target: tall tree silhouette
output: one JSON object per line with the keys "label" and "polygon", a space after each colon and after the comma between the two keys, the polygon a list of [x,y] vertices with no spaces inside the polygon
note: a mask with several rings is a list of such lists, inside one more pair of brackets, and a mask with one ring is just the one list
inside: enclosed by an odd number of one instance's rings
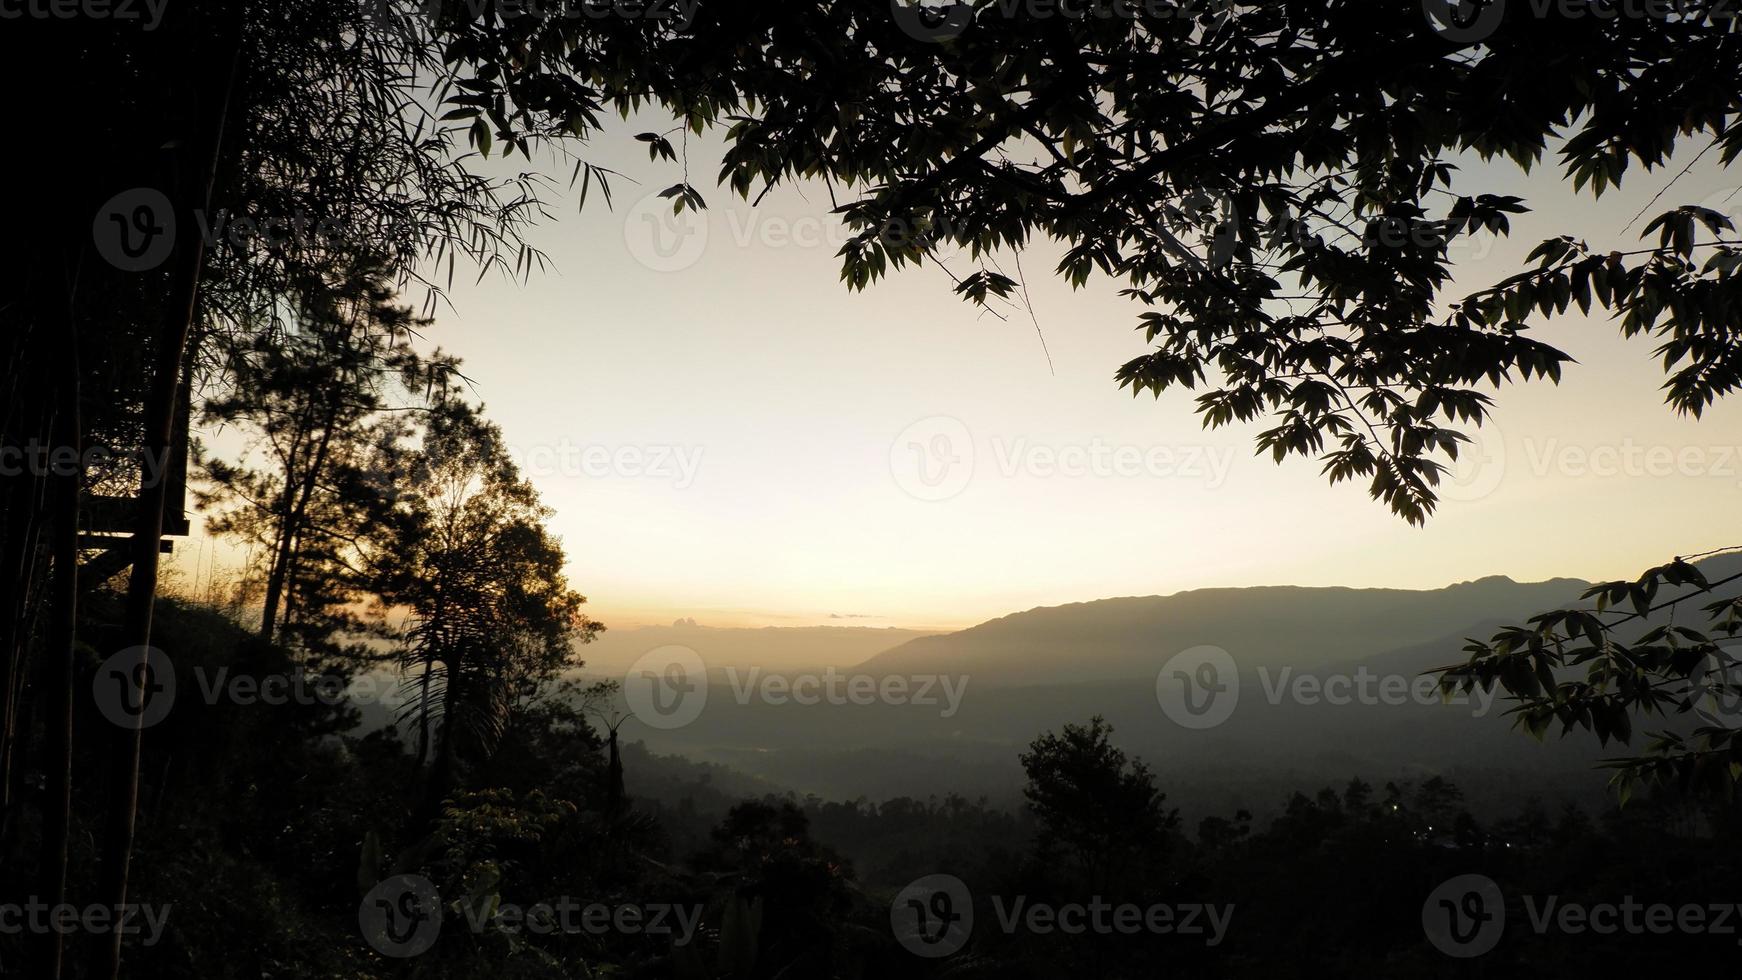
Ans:
{"label": "tall tree silhouette", "polygon": [[208,398],[202,412],[211,425],[239,424],[251,437],[250,453],[236,463],[210,455],[202,462],[213,487],[200,498],[211,532],[236,536],[255,547],[263,589],[260,636],[272,640],[282,619],[292,620],[301,606],[325,623],[359,598],[366,530],[395,488],[377,478],[381,457],[394,438],[396,426],[382,421],[383,412],[415,410],[419,405],[390,391],[445,394],[451,361],[426,362],[411,346],[415,331],[426,323],[401,304],[376,264],[318,276],[288,300],[294,311],[280,330],[257,332],[230,353],[224,393]]}
{"label": "tall tree silhouette", "polygon": [[1116,867],[1142,855],[1161,853],[1177,823],[1177,813],[1163,809],[1166,796],[1157,789],[1152,773],[1141,760],[1132,759],[1111,743],[1112,727],[1097,715],[1087,725],[1065,724],[1057,734],[1049,731],[1036,738],[1019,758],[1028,778],[1023,794],[1041,829],[1039,843],[1043,849],[1061,849],[1075,861],[1083,883],[1091,894],[1104,894]]}
{"label": "tall tree silhouette", "polygon": [[521,700],[571,662],[574,642],[584,642],[601,628],[580,611],[586,599],[570,588],[563,573],[564,553],[542,524],[548,513],[508,456],[499,430],[463,403],[449,402],[429,416],[388,546],[381,549],[379,593],[387,604],[410,610],[402,663],[412,696],[405,709],[416,722],[418,764],[430,763],[425,809],[430,811],[455,784],[464,766],[487,760]]}

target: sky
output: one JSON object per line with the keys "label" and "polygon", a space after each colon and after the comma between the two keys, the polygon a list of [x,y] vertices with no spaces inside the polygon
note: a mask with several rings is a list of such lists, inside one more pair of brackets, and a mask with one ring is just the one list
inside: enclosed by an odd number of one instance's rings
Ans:
{"label": "sky", "polygon": [[[560,184],[549,198],[553,217],[530,233],[554,267],[521,283],[496,276],[456,284],[428,339],[461,356],[482,400],[554,513],[575,587],[590,597],[591,614],[617,629],[690,617],[713,626],[863,625],[953,629],[1035,606],[1211,587],[1285,584],[1432,588],[1485,576],[1624,578],[1675,555],[1728,545],[1742,482],[1742,403],[1721,404],[1701,421],[1679,418],[1664,405],[1650,342],[1622,340],[1613,322],[1571,315],[1546,323],[1537,334],[1575,357],[1562,385],[1508,386],[1426,528],[1409,527],[1355,484],[1328,485],[1313,460],[1253,456],[1258,424],[1203,431],[1187,391],[1134,399],[1111,379],[1117,366],[1145,351],[1134,306],[1103,278],[1076,292],[1050,274],[1060,250],[1043,242],[1002,268],[1027,282],[1036,324],[1019,308],[997,319],[953,296],[949,276],[933,266],[906,269],[857,294],[838,281],[842,231],[819,184],[774,191],[755,209],[706,179],[718,170],[719,144],[691,137],[687,157],[711,208],[674,224],[657,191],[681,178],[673,164],[651,164],[632,133],[663,127],[633,120],[580,151],[588,161],[622,171],[609,211],[595,190],[583,211]],[[1537,212],[1515,220],[1511,239],[1489,240],[1459,256],[1457,295],[1508,276],[1538,240],[1567,231],[1599,243],[1634,243],[1648,217],[1621,231],[1687,160],[1655,173],[1634,173],[1622,193],[1574,199],[1552,162],[1528,178],[1506,168],[1466,165],[1459,191],[1521,194]],[[1699,163],[1651,210],[1701,202],[1742,220],[1742,175]]]}

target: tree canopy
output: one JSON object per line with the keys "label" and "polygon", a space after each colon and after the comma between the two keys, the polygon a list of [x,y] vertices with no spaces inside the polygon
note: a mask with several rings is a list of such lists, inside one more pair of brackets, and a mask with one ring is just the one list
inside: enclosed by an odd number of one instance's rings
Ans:
{"label": "tree canopy", "polygon": [[[1463,239],[1506,230],[1528,201],[1468,186],[1459,161],[1504,160],[1529,173],[1554,155],[1564,181],[1596,200],[1634,171],[1660,169],[1679,149],[1708,140],[1724,165],[1742,153],[1736,92],[1742,91],[1742,38],[1724,13],[1694,7],[1666,17],[1578,17],[1514,4],[1479,32],[1452,30],[1420,5],[1343,2],[1109,5],[1083,17],[986,0],[936,10],[860,0],[826,5],[702,3],[683,27],[658,19],[586,20],[444,4],[435,23],[455,86],[442,100],[479,150],[511,153],[600,128],[603,113],[659,104],[696,133],[720,125],[729,143],[718,181],[746,198],[786,181],[821,181],[855,235],[841,251],[843,281],[859,289],[951,242],[976,259],[1051,238],[1067,249],[1055,272],[1079,287],[1098,274],[1122,285],[1154,350],[1119,367],[1116,381],[1136,393],[1200,388],[1195,409],[1207,426],[1266,420],[1256,444],[1276,457],[1314,456],[1332,482],[1359,479],[1400,517],[1419,524],[1435,510],[1439,480],[1505,380],[1558,380],[1569,355],[1532,337],[1530,328],[1575,306],[1614,316],[1622,333],[1656,341],[1672,408],[1693,415],[1739,384],[1737,237],[1726,216],[1695,206],[1670,207],[1645,226],[1641,247],[1616,252],[1565,236],[1545,239],[1518,273],[1462,296],[1446,290]],[[984,263],[959,277],[958,292],[974,303],[1013,293],[1020,283]],[[706,201],[686,168],[667,193],[679,209]],[[668,134],[644,133],[652,159],[676,159]]]}
{"label": "tree canopy", "polygon": [[[1724,213],[1668,200],[1626,248],[1564,234],[1541,239],[1518,271],[1472,291],[1452,287],[1458,254],[1477,235],[1506,235],[1528,199],[1489,192],[1464,173],[1471,161],[1558,172],[1560,183],[1595,202],[1638,173],[1662,173],[1660,199],[1675,189],[1665,165],[1710,154],[1727,167],[1742,153],[1742,37],[1734,16],[1715,4],[1607,11],[1502,3],[1157,3],[1065,15],[1058,7],[981,1],[927,7],[862,0],[825,5],[700,4],[687,24],[632,18],[600,25],[444,4],[434,22],[455,87],[443,100],[476,148],[529,153],[544,141],[592,134],[604,113],[660,105],[692,132],[723,126],[728,146],[717,180],[746,199],[791,181],[821,182],[854,236],[840,251],[843,283],[858,290],[905,266],[935,259],[940,244],[960,245],[979,267],[955,274],[962,297],[982,305],[1023,288],[992,259],[1048,238],[1065,249],[1055,273],[1080,287],[1099,275],[1120,285],[1152,350],[1118,367],[1114,379],[1135,394],[1196,390],[1195,411],[1207,427],[1259,421],[1256,448],[1276,459],[1315,457],[1330,482],[1365,481],[1371,496],[1414,525],[1434,514],[1439,483],[1507,382],[1558,381],[1572,357],[1531,332],[1559,315],[1607,316],[1623,336],[1653,343],[1669,409],[1694,417],[1742,383],[1742,237]],[[1472,663],[1448,676],[1446,685],[1498,684],[1520,700],[1520,726],[1540,734],[1552,720],[1627,742],[1630,713],[1689,713],[1698,697],[1735,692],[1718,639],[1737,633],[1736,601],[1679,560],[1587,595],[1648,608],[1660,582],[1705,596],[1711,631],[1666,627],[1620,644],[1607,605],[1547,614],[1471,647]],[[1619,761],[1623,789],[1637,776],[1730,789],[1742,775],[1742,745],[1723,727],[1653,738],[1654,758]],[[683,163],[684,178],[665,192],[677,210],[706,204],[667,133],[642,133],[652,159]]]}

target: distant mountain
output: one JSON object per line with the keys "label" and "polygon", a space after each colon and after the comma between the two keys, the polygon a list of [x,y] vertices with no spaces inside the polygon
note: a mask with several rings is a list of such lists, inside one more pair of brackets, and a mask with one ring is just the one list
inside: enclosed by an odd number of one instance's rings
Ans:
{"label": "distant mountain", "polygon": [[1518,619],[1574,601],[1589,583],[1567,578],[1527,584],[1496,576],[1434,590],[1273,587],[1200,589],[1164,596],[1121,598],[1034,609],[996,619],[956,633],[913,639],[867,660],[859,669],[874,675],[929,673],[966,674],[985,684],[1052,684],[1146,678],[1152,681],[1158,668],[1178,651],[1203,644],[1227,649],[1242,668],[1293,666],[1300,669],[1356,661],[1419,644],[1435,643],[1481,622]]}
{"label": "distant mountain", "polygon": [[[692,787],[701,775],[665,778],[653,763],[640,764],[638,792],[672,804],[686,797],[733,796],[767,784],[836,799],[957,794],[1016,803],[1023,783],[1017,756],[1038,733],[1100,714],[1116,726],[1115,742],[1151,763],[1174,804],[1198,815],[1278,806],[1296,788],[1440,774],[1456,779],[1479,812],[1511,812],[1527,797],[1602,799],[1601,759],[1638,750],[1598,744],[1588,733],[1538,742],[1513,729],[1503,697],[1443,704],[1434,691],[1400,698],[1388,693],[1414,685],[1425,671],[1461,661],[1464,642],[1543,611],[1580,604],[1586,581],[1568,578],[1530,584],[1494,577],[1433,590],[1268,587],[1200,590],[1162,597],[1125,598],[1030,610],[944,636],[859,628],[734,630],[684,626],[619,631],[581,651],[596,673],[618,676],[636,658],[654,647],[676,643],[697,650],[711,670],[704,707],[693,721],[674,729],[656,729],[632,719],[623,732],[655,752],[715,764],[756,782],[705,793]],[[1158,699],[1158,672],[1174,654],[1196,645],[1220,645],[1236,659],[1237,697],[1225,720],[1208,728],[1184,725]],[[744,672],[791,676],[832,666],[847,673],[945,675],[958,683],[954,696],[940,688],[912,698],[813,704],[762,695]],[[1742,573],[1742,557],[1730,556],[1700,566],[1712,582]],[[1695,597],[1676,621],[1698,620]]]}
{"label": "distant mountain", "polygon": [[619,679],[633,662],[653,649],[674,644],[695,650],[713,674],[731,667],[741,671],[754,667],[777,671],[810,670],[851,666],[892,647],[934,634],[927,631],[893,628],[849,627],[798,627],[720,628],[695,625],[608,629],[593,642],[576,648],[586,665],[582,673]]}
{"label": "distant mountain", "polygon": [[[868,659],[858,669],[873,675],[928,673],[967,674],[978,684],[1053,684],[1155,677],[1156,670],[1178,651],[1208,644],[1226,649],[1242,669],[1289,666],[1301,669],[1360,661],[1426,645],[1436,658],[1448,650],[1457,661],[1462,636],[1488,637],[1499,623],[1517,623],[1543,611],[1576,605],[1590,582],[1569,577],[1523,584],[1501,575],[1430,590],[1287,586],[1201,589],[1160,596],[1117,598],[1034,609],[998,618],[959,632],[916,638]],[[1711,583],[1742,573],[1742,555],[1728,555],[1698,563]],[[1422,667],[1444,666],[1444,659]]]}

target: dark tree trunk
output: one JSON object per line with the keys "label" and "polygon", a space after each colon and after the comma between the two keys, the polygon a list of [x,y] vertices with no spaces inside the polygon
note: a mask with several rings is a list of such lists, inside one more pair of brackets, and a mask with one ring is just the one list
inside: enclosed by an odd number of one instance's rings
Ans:
{"label": "dark tree trunk", "polygon": [[327,462],[336,412],[330,411],[312,458],[292,491],[293,468],[286,471],[286,512],[280,526],[283,544],[269,577],[261,634],[264,639],[272,640],[280,622],[290,622],[302,536],[307,527],[309,506]]}
{"label": "dark tree trunk", "polygon": [[[71,816],[76,634],[77,629],[79,501],[83,483],[82,469],[75,467],[71,474],[57,476],[52,550],[54,567],[52,602],[46,647],[42,659],[42,688],[48,708],[45,719],[44,760],[46,783],[41,896],[52,906],[61,906],[67,899],[67,874]],[[76,322],[68,315],[56,444],[84,449],[80,412],[80,385]],[[46,932],[44,962],[49,980],[60,980],[64,969],[65,941],[58,930]]]}
{"label": "dark tree trunk", "polygon": [[[30,727],[23,717],[28,706],[24,697],[29,665],[29,654],[40,586],[39,545],[42,523],[39,516],[45,508],[46,479],[34,472],[13,477],[4,561],[11,588],[0,600],[5,605],[0,611],[5,617],[3,649],[5,658],[0,694],[0,845],[9,842],[21,769],[17,764],[17,744]],[[47,437],[50,420],[45,416],[40,427],[32,430]],[[8,859],[8,848],[0,846],[0,863]]]}
{"label": "dark tree trunk", "polygon": [[260,637],[270,642],[276,634],[278,612],[286,580],[292,562],[294,507],[295,494],[291,484],[291,474],[294,470],[297,453],[293,451],[289,458],[285,483],[282,493],[283,499],[276,522],[274,548],[264,593]]}
{"label": "dark tree trunk", "polygon": [[[28,476],[20,474],[7,479],[4,512],[5,528],[0,533],[0,615],[5,618],[0,624],[0,827],[10,811],[10,748],[16,724],[16,713],[19,697],[18,670],[23,658],[23,632],[20,628],[24,611],[25,576],[23,546],[30,525],[27,492]],[[4,867],[5,853],[0,851],[0,867]]]}
{"label": "dark tree trunk", "polygon": [[429,702],[433,663],[426,661],[420,681],[419,706],[418,712],[419,726],[418,751],[415,760],[415,772],[421,778],[428,761],[431,732]]}
{"label": "dark tree trunk", "polygon": [[614,818],[618,816],[625,804],[624,776],[618,740],[618,728],[612,725],[609,729],[608,744],[609,749],[606,792],[606,807],[608,816]]}
{"label": "dark tree trunk", "polygon": [[[144,443],[147,452],[167,454],[171,442],[174,411],[204,250],[197,241],[178,248],[176,300],[171,306],[172,318],[159,337],[148,404]],[[139,670],[132,674],[143,682],[151,636],[166,494],[162,480],[143,481],[138,504],[138,518],[131,544],[133,557],[124,611],[123,650],[138,650]],[[126,904],[130,863],[135,835],[143,729],[138,723],[124,732],[114,756],[107,827],[103,844],[100,889],[104,904],[116,909]],[[101,944],[104,950],[94,977],[118,978],[122,937],[118,930]]]}
{"label": "dark tree trunk", "polygon": [[[171,300],[155,350],[141,449],[167,460],[170,449],[187,348],[197,310],[205,242],[196,232],[203,212],[209,208],[224,141],[224,132],[242,50],[241,9],[230,11],[235,23],[230,69],[207,126],[195,125],[199,138],[189,141],[191,162],[176,198],[176,228],[181,229],[174,260]],[[125,731],[116,752],[109,787],[109,809],[99,877],[100,901],[114,909],[127,905],[130,864],[135,839],[143,729],[137,725]],[[167,484],[162,478],[142,482],[132,546],[134,559],[126,598],[122,648],[138,648],[142,670],[151,636]],[[101,940],[90,975],[97,980],[119,980],[123,937],[119,929]],[[196,40],[189,48],[195,53],[202,47]]]}

